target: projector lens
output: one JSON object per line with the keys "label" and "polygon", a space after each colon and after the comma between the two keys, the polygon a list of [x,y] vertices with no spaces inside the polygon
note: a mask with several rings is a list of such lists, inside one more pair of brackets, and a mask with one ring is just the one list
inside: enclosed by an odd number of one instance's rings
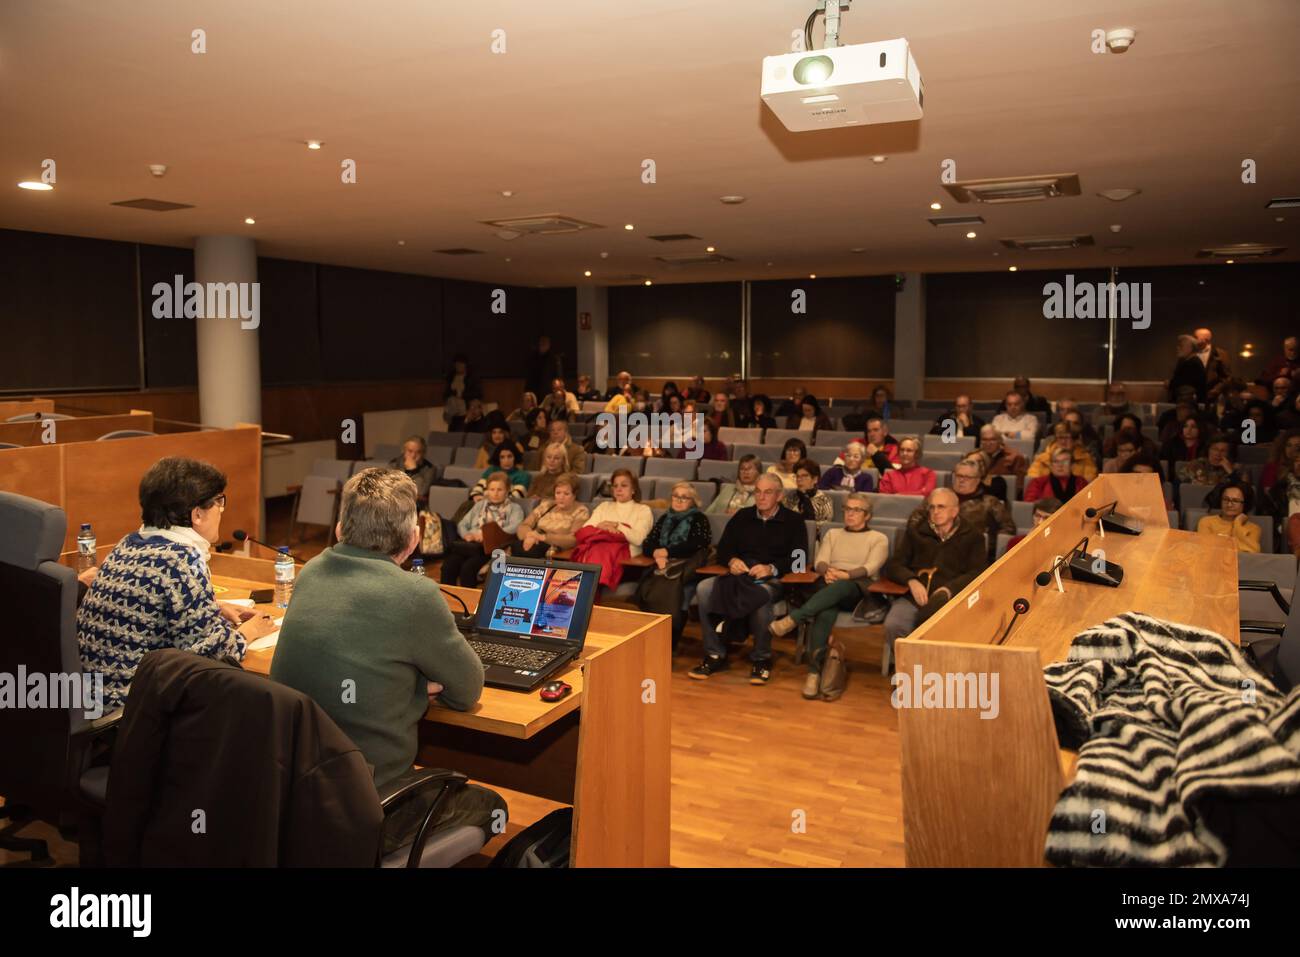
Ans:
{"label": "projector lens", "polygon": [[821,83],[830,77],[834,69],[833,61],[828,56],[820,55],[800,59],[793,68],[793,75],[796,82],[807,85]]}

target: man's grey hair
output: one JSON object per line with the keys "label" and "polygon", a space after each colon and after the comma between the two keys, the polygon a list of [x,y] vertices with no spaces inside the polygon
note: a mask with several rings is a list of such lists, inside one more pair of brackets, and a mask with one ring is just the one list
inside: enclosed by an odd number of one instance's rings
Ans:
{"label": "man's grey hair", "polygon": [[852,492],[845,498],[845,506],[856,502],[859,506],[863,507],[868,518],[872,517],[873,513],[872,503],[870,498],[867,494],[859,492]]}
{"label": "man's grey hair", "polygon": [[783,484],[780,478],[774,474],[769,472],[764,472],[755,480],[755,487],[765,482],[773,483],[780,489],[784,488]]}
{"label": "man's grey hair", "polygon": [[417,507],[418,490],[414,482],[400,470],[372,467],[362,470],[351,477],[342,489],[339,523],[341,527],[340,542],[390,556],[404,552],[409,544],[412,529],[418,526]]}

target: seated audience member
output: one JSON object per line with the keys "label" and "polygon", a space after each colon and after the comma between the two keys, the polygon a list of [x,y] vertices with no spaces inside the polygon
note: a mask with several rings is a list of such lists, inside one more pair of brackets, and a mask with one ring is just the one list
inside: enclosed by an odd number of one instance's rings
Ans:
{"label": "seated audience member", "polygon": [[785,428],[809,432],[824,430],[831,431],[833,426],[829,419],[823,411],[816,397],[812,395],[805,395],[801,402],[800,411],[786,418]]}
{"label": "seated audience member", "polygon": [[683,605],[683,590],[687,581],[707,558],[712,536],[711,526],[701,507],[698,494],[690,481],[680,481],[672,487],[669,510],[658,518],[643,542],[643,552],[654,560],[654,569],[645,573],[640,580],[634,601],[641,610],[649,613],[669,615],[672,619],[672,649],[676,651],[686,619],[686,610]]}
{"label": "seated audience member", "polygon": [[703,579],[697,592],[705,654],[703,661],[688,673],[691,678],[702,680],[727,667],[728,637],[743,640],[744,628],[754,636],[750,684],[765,685],[771,677],[771,634],[768,627],[773,617],[772,604],[782,593],[780,577],[790,571],[797,556],[806,556],[808,540],[803,518],[781,505],[782,486],[777,477],[767,472],[757,478],[756,504],[735,513],[726,525],[716,550],[718,564],[726,565],[729,574]]}
{"label": "seated audience member", "polygon": [[567,463],[567,471],[579,474],[585,471],[586,461],[586,451],[571,438],[567,418],[551,418],[548,428],[549,432],[549,444],[557,444],[564,447]]}
{"label": "seated audience member", "polygon": [[1249,484],[1244,482],[1227,481],[1218,485],[1206,496],[1205,504],[1212,512],[1199,519],[1196,530],[1198,534],[1228,537],[1233,541],[1239,553],[1260,553],[1260,527],[1249,520],[1248,515],[1253,505],[1254,493]]}
{"label": "seated audience member", "polygon": [[604,401],[604,397],[594,386],[592,382],[591,377],[585,374],[580,374],[577,379],[577,388],[574,394],[577,399],[581,402],[585,402]]}
{"label": "seated audience member", "polygon": [[1103,465],[1103,473],[1110,474],[1119,472],[1124,463],[1142,448],[1142,442],[1139,434],[1128,428],[1117,434],[1111,441],[1115,453],[1113,457],[1105,459]]}
{"label": "seated audience member", "polygon": [[1174,473],[1177,481],[1211,485],[1218,485],[1237,474],[1237,470],[1232,460],[1234,452],[1232,437],[1221,433],[1212,436],[1209,440],[1206,455],[1201,458],[1177,462]]}
{"label": "seated audience member", "polygon": [[935,488],[936,478],[934,471],[920,464],[921,448],[919,439],[910,436],[901,440],[898,447],[899,455],[899,466],[882,473],[879,488],[881,494],[929,495]]}
{"label": "seated audience member", "polygon": [[1300,456],[1300,430],[1292,430],[1277,437],[1273,442],[1269,460],[1262,471],[1260,485],[1265,490],[1271,489],[1278,480],[1286,476],[1291,470],[1291,462]]}
{"label": "seated audience member", "polygon": [[577,501],[580,484],[578,476],[565,472],[555,477],[542,501],[522,520],[516,531],[517,542],[511,548],[513,554],[520,557],[548,557],[559,551],[572,548],[576,543],[576,532],[590,517],[589,509]]}
{"label": "seated audience member", "polygon": [[679,416],[683,413],[684,403],[681,393],[673,392],[664,395],[660,400],[657,411],[664,413],[669,413]]}
{"label": "seated audience member", "polygon": [[1024,501],[1033,502],[1046,497],[1053,497],[1064,504],[1087,485],[1087,481],[1079,475],[1073,472],[1074,460],[1073,449],[1057,448],[1050,452],[1050,471],[1046,474],[1031,478],[1027,483],[1023,498]]}
{"label": "seated audience member", "polygon": [[550,441],[549,428],[549,416],[546,410],[542,408],[537,408],[524,417],[528,431],[518,444],[522,446],[525,458],[531,456],[535,457]]}
{"label": "seated audience member", "polygon": [[653,524],[652,510],[642,502],[639,481],[628,469],[617,469],[611,474],[610,485],[613,499],[599,503],[577,534],[577,543],[571,561],[599,564],[602,569],[600,583],[611,589],[617,587],[623,575],[622,558],[639,556],[642,552],[642,545]]}
{"label": "seated audience member", "polygon": [[[1037,527],[1051,515],[1061,507],[1061,501],[1049,497],[1036,500],[1032,513],[1032,527]],[[1008,551],[1026,537],[1027,533],[1017,535],[1010,539],[1007,547]]]}
{"label": "seated audience member", "polygon": [[631,374],[624,369],[617,374],[616,383],[610,387],[603,397],[607,400],[611,400],[627,392],[635,393],[635,387],[632,382]]}
{"label": "seated audience member", "polygon": [[632,441],[619,452],[620,456],[651,458],[664,458],[668,457],[667,453],[648,438],[642,440],[632,435]]}
{"label": "seated audience member", "polygon": [[1194,393],[1194,402],[1202,403],[1206,400],[1207,386],[1206,368],[1197,354],[1196,341],[1192,336],[1184,334],[1177,337],[1176,346],[1176,363],[1168,385],[1168,397],[1170,402],[1180,402],[1185,389]]}
{"label": "seated audience member", "polygon": [[482,469],[488,467],[492,456],[498,448],[504,445],[511,447],[515,451],[517,459],[522,459],[524,454],[522,447],[512,438],[509,428],[503,422],[499,422],[487,430],[476,454],[474,467]]}
{"label": "seated audience member", "polygon": [[840,457],[840,464],[834,465],[823,474],[818,484],[819,488],[827,490],[842,490],[862,492],[870,492],[874,490],[874,483],[870,473],[863,468],[866,457],[866,447],[859,441],[855,440],[848,443]]}
{"label": "seated audience member", "polygon": [[875,388],[872,393],[871,400],[872,412],[883,420],[887,422],[891,419],[900,417],[896,408],[894,407],[890,390],[882,385]]}
{"label": "seated audience member", "polygon": [[546,412],[548,419],[557,417],[561,415],[570,416],[577,416],[581,410],[580,401],[574,393],[567,391],[564,379],[556,378],[551,382],[551,391],[542,401],[541,406]]}
{"label": "seated audience member", "polygon": [[516,447],[507,443],[497,447],[489,458],[489,465],[471,491],[471,498],[476,502],[484,496],[490,477],[495,474],[504,474],[509,483],[508,488],[509,494],[515,498],[525,498],[531,479],[531,474],[518,464],[517,451]]}
{"label": "seated audience member", "polygon": [[1285,532],[1289,548],[1292,553],[1300,557],[1300,455],[1291,459],[1287,471],[1269,486],[1265,500],[1265,508],[1274,517]]}
{"label": "seated audience member", "polygon": [[[458,419],[464,421],[469,403],[474,399],[481,399],[481,390],[477,379],[470,370],[467,357],[463,354],[458,354],[453,358],[451,366],[445,378],[444,404],[443,417],[448,424],[449,431],[468,431],[456,423]],[[482,411],[480,402],[480,416]]]}
{"label": "seated audience member", "polygon": [[265,617],[236,605],[216,601],[207,565],[211,546],[219,540],[220,525],[226,502],[226,476],[210,464],[186,458],[162,458],[146,471],[139,485],[142,524],[139,530],[125,535],[104,559],[77,612],[78,643],[84,672],[104,674],[104,711],[120,708],[141,659],[150,651],[176,647],[207,658],[243,660],[247,643],[268,632]]}
{"label": "seated audience member", "polygon": [[1091,456],[1078,440],[1078,437],[1066,422],[1058,422],[1053,429],[1053,439],[1028,468],[1027,476],[1031,479],[1050,474],[1052,460],[1056,452],[1063,450],[1070,454],[1072,473],[1090,481],[1097,476],[1097,467]]}
{"label": "seated audience member", "polygon": [[1271,405],[1263,400],[1253,399],[1246,403],[1243,427],[1249,421],[1254,423],[1255,440],[1260,443],[1271,442],[1276,438],[1277,430],[1274,411]]}
{"label": "seated audience member", "polygon": [[1205,457],[1208,445],[1203,436],[1202,425],[1198,416],[1190,413],[1181,422],[1180,434],[1169,438],[1160,448],[1160,459],[1167,463],[1167,472],[1172,475],[1177,464]]}
{"label": "seated audience member", "polygon": [[777,409],[775,413],[776,417],[785,418],[797,414],[801,414],[802,400],[807,391],[802,387],[796,387],[792,392],[791,396],[783,401]]}
{"label": "seated audience member", "polygon": [[807,458],[807,451],[805,443],[800,439],[791,437],[783,444],[781,459],[767,468],[767,473],[775,475],[781,482],[784,488],[788,491],[796,489],[797,485],[795,472],[798,464]]}
{"label": "seated audience member", "polygon": [[[1015,525],[1004,499],[988,493],[982,488],[980,468],[973,462],[964,460],[958,463],[952,473],[952,487],[958,498],[960,515],[964,523],[987,535],[989,558],[994,554],[998,533],[1011,534],[1015,533]],[[922,509],[912,516],[911,521],[924,521],[927,517]]]}
{"label": "seated audience member", "polygon": [[1059,422],[1068,425],[1076,440],[1076,444],[1081,445],[1091,458],[1096,468],[1102,461],[1102,444],[1101,437],[1083,417],[1077,408],[1070,408],[1059,414]]}
{"label": "seated audience member", "polygon": [[[417,754],[419,725],[432,701],[461,712],[476,705],[483,687],[483,664],[458,629],[435,582],[403,571],[400,566],[420,545],[414,484],[396,471],[370,468],[355,474],[345,485],[341,495],[337,544],[315,557],[299,572],[272,663],[270,678],[310,696],[355,744],[374,771],[375,786],[384,790],[411,768]],[[496,835],[505,806],[497,794],[472,784],[448,794],[431,826],[435,833],[451,826],[473,825],[482,828],[486,839]],[[411,842],[439,791],[410,801],[385,822],[383,851],[388,854]],[[349,679],[358,683],[356,698],[339,694]]]}
{"label": "seated audience member", "polygon": [[817,483],[821,476],[819,465],[813,460],[805,458],[795,465],[796,488],[786,493],[783,502],[784,506],[799,514],[806,520],[817,522],[819,529],[830,522],[833,516],[833,508],[830,498],[819,488]]}
{"label": "seated audience member", "polygon": [[702,405],[708,403],[712,395],[705,386],[703,377],[697,375],[693,377],[688,388],[682,391],[684,399],[690,399]]}
{"label": "seated audience member", "polygon": [[530,498],[546,499],[551,498],[555,482],[569,472],[567,456],[563,444],[551,443],[542,448],[540,466],[537,476],[532,476],[529,485],[528,492]]}
{"label": "seated audience member", "polygon": [[752,401],[748,395],[746,382],[742,379],[737,378],[733,382],[730,398],[730,406],[734,414],[738,427],[746,428],[753,427],[753,416]]}
{"label": "seated audience member", "polygon": [[458,415],[452,418],[449,424],[449,432],[480,433],[487,429],[488,423],[484,412],[482,400],[476,397],[468,400],[466,412],[462,415]]}
{"label": "seated audience member", "polygon": [[756,483],[761,471],[761,462],[755,454],[746,454],[738,461],[737,478],[734,483],[724,483],[719,488],[718,493],[707,509],[706,514],[731,514],[755,504]]}
{"label": "seated audience member", "polygon": [[513,410],[507,417],[507,421],[524,421],[528,415],[538,408],[536,396],[531,392],[524,392],[522,398],[520,407]]}
{"label": "seated audience member", "polygon": [[1144,434],[1141,419],[1134,414],[1126,413],[1116,418],[1113,427],[1113,433],[1106,440],[1103,445],[1103,460],[1117,457],[1120,436],[1127,432],[1135,447],[1135,451],[1145,451],[1154,455],[1158,454],[1158,445]]}
{"label": "seated audience member", "polygon": [[[1157,458],[1147,453],[1138,451],[1118,469],[1120,474],[1136,474],[1153,473],[1157,475],[1162,483],[1165,481],[1165,474]],[[1167,510],[1173,510],[1174,506],[1167,495],[1165,502]]]}
{"label": "seated audience member", "polygon": [[991,424],[1005,439],[1036,440],[1041,422],[1037,416],[1025,409],[1023,396],[1017,391],[1007,392],[1004,402],[1005,410],[994,416]]}
{"label": "seated audience member", "polygon": [[[1043,412],[1050,415],[1051,405],[1046,398],[1032,393],[1030,380],[1024,376],[1018,376],[1013,381],[1013,390],[1019,393],[1022,397],[1024,410],[1031,413]],[[1004,402],[1002,411],[1010,411]]]}
{"label": "seated audience member", "polygon": [[1274,420],[1276,428],[1287,432],[1300,428],[1300,390],[1292,394],[1286,407],[1277,413]]}
{"label": "seated audience member", "polygon": [[[500,537],[513,536],[523,519],[523,508],[511,494],[511,480],[505,471],[495,470],[479,483],[482,487],[481,495],[475,495],[475,503],[456,525],[461,540],[447,543],[441,571],[441,581],[445,584],[458,584],[469,587],[476,586],[479,572],[491,558],[491,552],[484,547],[484,526],[497,525]],[[480,492],[477,484],[474,492]]]}
{"label": "seated audience member", "polygon": [[1288,407],[1295,392],[1295,384],[1289,376],[1277,376],[1271,384],[1271,391],[1269,402],[1275,412],[1283,411]]}
{"label": "seated audience member", "polygon": [[753,397],[750,403],[751,412],[749,420],[749,428],[776,428],[776,421],[771,412],[771,404],[768,396],[759,394]]}
{"label": "seated audience member", "polygon": [[971,397],[964,394],[956,396],[952,408],[940,415],[936,420],[930,431],[931,435],[945,435],[957,437],[978,436],[985,424],[984,420],[974,415]]}
{"label": "seated audience member", "polygon": [[812,622],[807,649],[808,672],[802,692],[805,699],[814,699],[821,695],[821,675],[832,630],[839,612],[852,610],[869,594],[867,588],[877,578],[889,555],[889,540],[884,534],[869,528],[872,512],[871,501],[867,495],[853,491],[845,500],[844,527],[829,530],[820,537],[813,570],[820,576],[814,593],[803,605],[771,623],[769,629],[774,636],[781,637],[808,621]]}
{"label": "seated audience member", "polygon": [[730,406],[730,400],[724,392],[720,391],[713,395],[708,413],[706,417],[715,430],[723,428],[732,428],[739,427],[736,422],[735,416]]}
{"label": "seated audience member", "polygon": [[[681,405],[683,398],[677,385],[674,381],[670,380],[664,383],[660,391],[660,395],[658,403],[656,404],[655,411],[680,411]],[[677,405],[675,409],[670,409],[669,404],[674,397],[677,399]]]}
{"label": "seated audience member", "polygon": [[412,435],[405,440],[401,453],[390,461],[389,467],[403,471],[416,485],[418,498],[427,499],[428,491],[437,474],[437,468],[426,459],[427,442],[422,436]]}
{"label": "seated audience member", "polygon": [[630,383],[627,387],[617,392],[607,401],[604,411],[608,413],[617,414],[621,412],[629,413],[636,410],[636,395]]}
{"label": "seated audience member", "polygon": [[1106,425],[1113,423],[1119,416],[1133,411],[1128,399],[1125,384],[1121,382],[1112,382],[1106,388],[1106,400],[1092,413],[1092,425],[1095,430],[1099,431]]}
{"label": "seated audience member", "polygon": [[926,501],[927,521],[907,524],[896,551],[884,565],[883,577],[908,588],[909,593],[893,602],[884,622],[885,640],[892,647],[895,640],[906,636],[975,578],[988,564],[983,530],[971,527],[960,518],[958,497],[952,489],[940,488],[931,492]]}
{"label": "seated audience member", "polygon": [[1004,501],[1008,498],[1008,487],[1004,477],[989,474],[991,460],[989,455],[978,448],[963,455],[960,462],[972,464],[979,472],[981,489],[986,493]]}
{"label": "seated audience member", "polygon": [[1265,367],[1255,381],[1260,386],[1269,387],[1278,377],[1284,377],[1295,381],[1300,378],[1300,352],[1297,337],[1291,336],[1284,340],[1281,354],[1273,358]]}
{"label": "seated audience member", "polygon": [[[1184,421],[1189,416],[1195,416],[1200,418],[1201,414],[1197,407],[1194,396],[1188,390],[1176,404],[1174,409],[1164,411],[1159,416],[1156,423],[1158,445],[1162,445],[1180,435]],[[1212,416],[1207,416],[1207,420],[1212,422]]]}
{"label": "seated audience member", "polygon": [[[726,444],[716,439],[716,431],[711,422],[705,417],[702,423],[702,441],[699,458],[706,460],[720,460],[725,461],[730,457]],[[686,458],[687,450],[684,442],[678,458]]]}
{"label": "seated audience member", "polygon": [[1006,446],[1002,433],[994,425],[986,425],[980,431],[979,450],[989,457],[989,465],[986,475],[990,478],[994,476],[1013,476],[1018,486],[1022,484],[1027,471],[1027,464],[1023,454]]}
{"label": "seated audience member", "polygon": [[899,441],[889,433],[884,419],[874,414],[867,418],[865,429],[865,441],[866,453],[872,464],[882,476],[899,463]]}

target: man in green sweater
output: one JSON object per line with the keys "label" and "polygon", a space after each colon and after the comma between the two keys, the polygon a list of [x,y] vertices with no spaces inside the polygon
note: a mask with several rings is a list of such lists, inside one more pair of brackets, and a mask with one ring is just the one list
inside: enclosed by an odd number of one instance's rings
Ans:
{"label": "man in green sweater", "polygon": [[[418,547],[417,488],[411,479],[398,470],[369,468],[354,475],[343,487],[337,533],[339,543],[308,562],[299,574],[274,655],[270,677],[312,697],[351,738],[374,769],[376,787],[383,788],[409,770],[417,754],[419,722],[433,700],[456,710],[469,710],[479,699],[483,686],[483,664],[458,630],[435,581],[403,571],[400,564]],[[503,831],[505,803],[492,791],[470,785],[444,802],[436,829],[463,824],[482,826],[487,837]],[[430,804],[413,799],[385,823],[385,854],[410,842]]]}

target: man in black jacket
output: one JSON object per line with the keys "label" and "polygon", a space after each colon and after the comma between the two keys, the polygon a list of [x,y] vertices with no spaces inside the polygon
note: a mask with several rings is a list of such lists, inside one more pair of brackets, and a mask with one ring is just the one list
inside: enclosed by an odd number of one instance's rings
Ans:
{"label": "man in black jacket", "polygon": [[927,520],[908,525],[900,545],[883,568],[884,577],[908,588],[910,593],[894,601],[884,623],[885,639],[891,647],[896,638],[904,637],[974,579],[988,565],[984,531],[961,520],[959,499],[951,488],[937,488],[926,499]]}
{"label": "man in black jacket", "polygon": [[765,685],[771,676],[771,634],[768,627],[774,617],[772,606],[781,593],[780,576],[790,572],[800,554],[807,564],[807,532],[803,518],[780,504],[784,490],[778,477],[766,472],[757,479],[754,506],[741,509],[727,523],[717,549],[718,562],[728,566],[729,575],[706,578],[697,590],[705,652],[704,660],[688,674],[699,681],[727,668],[727,640],[724,631],[729,621],[744,621],[754,638],[750,684]]}
{"label": "man in black jacket", "polygon": [[970,396],[962,394],[956,397],[952,408],[939,416],[930,431],[931,435],[948,435],[953,437],[978,436],[985,423],[983,419],[973,414],[973,405]]}

